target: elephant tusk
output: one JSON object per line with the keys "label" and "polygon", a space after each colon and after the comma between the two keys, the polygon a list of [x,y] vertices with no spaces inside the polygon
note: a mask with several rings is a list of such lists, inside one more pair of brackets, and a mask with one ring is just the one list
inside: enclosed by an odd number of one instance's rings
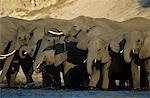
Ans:
{"label": "elephant tusk", "polygon": [[0,55],[1,56],[6,57],[11,55],[15,53],[16,51],[17,50],[13,50],[13,51],[9,53],[4,55]]}
{"label": "elephant tusk", "polygon": [[96,61],[98,60],[94,59],[94,63],[98,62]]}
{"label": "elephant tusk", "polygon": [[125,50],[121,50],[120,53],[123,53],[124,51]]}
{"label": "elephant tusk", "polygon": [[36,68],[38,69],[40,67],[40,63],[39,63]]}
{"label": "elephant tusk", "polygon": [[86,59],[82,62],[85,63],[87,62],[87,59]]}
{"label": "elephant tusk", "polygon": [[28,54],[28,52],[24,52],[24,55]]}
{"label": "elephant tusk", "polygon": [[133,49],[132,52],[135,53],[135,49]]}
{"label": "elephant tusk", "polygon": [[5,56],[0,56],[0,59],[5,59],[7,57]]}
{"label": "elephant tusk", "polygon": [[35,60],[32,60],[32,62],[33,64]]}
{"label": "elephant tusk", "polygon": [[140,71],[140,66],[138,66],[138,71]]}
{"label": "elephant tusk", "polygon": [[54,35],[59,35],[57,36],[62,35],[65,33],[61,32],[56,32],[49,30],[48,33],[50,33]]}

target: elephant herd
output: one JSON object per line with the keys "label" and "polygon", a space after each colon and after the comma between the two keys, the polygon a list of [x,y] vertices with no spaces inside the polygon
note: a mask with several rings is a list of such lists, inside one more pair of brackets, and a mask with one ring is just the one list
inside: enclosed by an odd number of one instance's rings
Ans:
{"label": "elephant herd", "polygon": [[107,90],[119,88],[120,89],[150,89],[150,19],[139,17],[132,18],[121,22],[116,21],[104,18],[95,18],[84,16],[79,16],[70,20],[50,18],[50,17],[41,19],[31,20],[25,20],[6,16],[0,18],[0,69],[2,72],[0,76],[0,81],[1,83],[6,75],[8,87],[15,87],[15,78],[19,70],[20,64],[27,80],[27,84],[37,80],[33,80],[32,77],[33,71],[42,73],[42,79],[43,87],[58,88],[63,86],[68,89],[105,89]]}

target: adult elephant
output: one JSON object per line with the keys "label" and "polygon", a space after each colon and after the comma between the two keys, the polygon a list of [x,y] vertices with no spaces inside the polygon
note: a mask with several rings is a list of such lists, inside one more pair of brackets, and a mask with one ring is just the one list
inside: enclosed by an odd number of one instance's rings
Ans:
{"label": "adult elephant", "polygon": [[33,61],[32,63],[33,60],[27,53],[26,56],[27,54],[26,58],[22,59],[21,57],[20,59],[19,52],[18,50],[17,50],[13,59],[8,70],[7,75],[6,73],[7,83],[8,87],[15,87],[15,79],[19,70],[21,64],[21,66],[23,71],[26,79],[26,83],[32,83],[33,81],[33,77],[32,79],[33,70],[32,65]]}
{"label": "adult elephant", "polygon": [[[32,26],[34,25],[41,24],[42,27],[43,25],[47,23],[44,22],[47,22],[51,20],[51,18],[41,19],[33,20],[29,21],[15,18],[11,17],[2,17],[0,20],[1,21],[0,26],[1,24],[0,28],[1,26],[1,31],[0,33],[2,37],[1,36],[1,41],[0,45],[1,49],[1,53],[3,53],[5,49],[8,45],[8,43],[11,43],[10,48],[8,49],[9,50],[4,52],[8,53],[6,52],[11,52],[12,50],[12,53],[5,55],[1,55],[1,57],[6,58],[7,56],[11,56],[10,57],[6,59],[4,65],[1,76],[0,77],[0,81],[1,83],[3,79],[6,74],[11,62],[12,62],[12,60],[14,56],[15,55],[11,55],[17,50],[19,50],[20,47],[28,44],[28,39],[30,39],[33,35],[33,33],[35,29],[36,28]],[[24,36],[25,32],[23,34],[23,30],[26,31],[28,29],[32,31],[28,32],[31,33],[27,36],[28,37]],[[28,27],[33,27],[32,29]],[[26,27],[27,25],[27,28]]]}
{"label": "adult elephant", "polygon": [[[89,86],[94,87],[96,87],[98,83],[99,79],[101,79],[102,83],[102,89],[108,89],[110,83],[110,88],[113,88],[115,85],[114,81],[116,80],[114,79],[119,79],[120,81],[124,81],[128,79],[129,78],[126,78],[123,76],[126,76],[127,77],[128,73],[129,72],[125,70],[125,69],[123,70],[127,72],[126,73],[122,73],[122,71],[123,67],[127,69],[128,71],[127,65],[126,67],[125,65],[124,67],[125,63],[123,60],[122,53],[114,53],[111,49],[109,45],[111,41],[119,37],[124,35],[124,33],[117,31],[119,32],[114,34],[112,33],[103,34],[94,38],[90,41],[88,45],[88,49],[87,64],[91,64],[90,65],[89,67],[93,69],[92,70],[91,80],[89,84]],[[99,69],[94,69],[98,67]],[[111,81],[113,82],[109,82],[109,80]],[[123,40],[122,45],[124,42]],[[123,77],[124,77],[124,80],[123,78],[120,78]],[[120,50],[119,50],[117,51],[122,51]],[[100,63],[95,63],[98,62]],[[117,59],[114,59],[115,58]],[[100,77],[101,76],[103,77]]]}
{"label": "adult elephant", "polygon": [[149,89],[150,87],[150,49],[149,51],[150,47],[150,35],[148,36],[144,39],[144,42],[140,50],[139,54],[139,58],[143,60],[144,64],[143,66],[145,67],[146,73],[146,77],[148,81]]}
{"label": "adult elephant", "polygon": [[[6,16],[7,17],[1,17],[0,20],[0,34],[1,38],[0,45],[0,53],[1,57],[2,57],[6,58],[2,72],[1,76],[0,77],[0,81],[1,83],[3,79],[6,74],[10,64],[14,56],[15,51],[19,49],[20,45],[17,43],[16,38],[18,33],[17,30],[18,32],[18,27],[21,25],[23,25],[29,22],[30,21],[15,18]],[[8,50],[9,51],[5,51],[5,50],[7,47],[10,42],[11,44]],[[9,54],[4,54],[4,53],[8,53]],[[5,57],[10,56],[7,58]]]}

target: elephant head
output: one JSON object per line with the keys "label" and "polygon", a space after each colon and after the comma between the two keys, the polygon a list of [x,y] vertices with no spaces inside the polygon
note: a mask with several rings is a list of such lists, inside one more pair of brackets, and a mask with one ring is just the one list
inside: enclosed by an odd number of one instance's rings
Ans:
{"label": "elephant head", "polygon": [[[62,31],[64,35],[67,36],[73,36],[77,34],[79,30],[78,29],[77,27],[72,24],[70,20],[67,20],[60,19],[56,20],[51,23],[46,24],[44,31],[45,33],[49,33],[49,31],[52,33],[54,34],[52,35],[58,35],[62,34]],[[52,32],[56,32],[54,33]]]}
{"label": "elephant head", "polygon": [[74,29],[75,30],[71,29],[75,32],[70,32],[70,37],[73,37],[74,38],[76,42],[78,42],[77,46],[78,48],[83,50],[87,49],[87,46],[85,46],[87,43],[88,38],[87,40],[87,34],[88,30],[92,28],[93,26],[94,28],[94,23],[92,22],[93,18],[88,17],[84,16],[79,16],[75,18],[74,18],[71,20],[70,21],[71,24],[73,25]]}
{"label": "elephant head", "polygon": [[43,62],[44,63],[46,64],[44,65],[54,65],[56,67],[62,63],[67,60],[67,52],[63,52],[63,53],[56,54],[56,51],[54,50],[46,50],[42,52],[41,51],[38,57],[36,57],[35,62],[33,64],[33,68],[35,72],[39,72],[39,68]]}
{"label": "elephant head", "polygon": [[45,51],[40,53],[38,57],[36,57],[36,59],[34,63],[33,64],[33,68],[35,72],[40,72],[39,68],[42,63],[46,63],[46,65],[51,65],[55,63],[55,59],[54,54],[55,56],[55,51],[53,50],[48,50],[50,51]]}
{"label": "elephant head", "polygon": [[144,39],[144,43],[143,43],[139,53],[139,58],[141,59],[145,59],[150,58],[150,35],[148,36]]}
{"label": "elephant head", "polygon": [[33,58],[34,54],[36,50],[36,46],[37,48],[36,44],[35,46],[22,46],[19,50],[19,55],[23,60],[25,58],[27,54],[31,57]]}
{"label": "elephant head", "polygon": [[42,26],[32,23],[24,25],[23,25],[18,28],[17,43],[22,46],[25,45],[35,45],[39,39],[41,39],[44,35],[44,28],[43,30]]}
{"label": "elephant head", "polygon": [[[124,59],[127,63],[130,63],[132,58],[132,54],[138,54],[141,46],[143,42],[144,38],[144,33],[139,31],[131,31],[133,32],[124,33],[120,36],[123,36],[118,38],[118,39],[112,41],[110,45],[111,48],[114,52],[119,53],[119,52],[123,51]],[[125,40],[125,43],[123,47],[124,47],[123,50],[120,49],[121,44],[122,46],[121,41]]]}
{"label": "elephant head", "polygon": [[110,59],[107,47],[107,42],[106,42],[103,40],[99,38],[100,39],[97,39],[90,41],[89,45],[88,43],[88,48],[87,63],[87,70],[88,74],[92,74],[92,67],[93,63],[97,63],[95,62],[100,61],[101,63],[105,63],[109,61]]}
{"label": "elephant head", "polygon": [[86,31],[90,28],[94,26],[95,26],[93,22],[93,18],[85,16],[79,16],[77,17],[72,19],[71,22],[75,27],[76,25],[76,28],[81,29],[84,31]]}

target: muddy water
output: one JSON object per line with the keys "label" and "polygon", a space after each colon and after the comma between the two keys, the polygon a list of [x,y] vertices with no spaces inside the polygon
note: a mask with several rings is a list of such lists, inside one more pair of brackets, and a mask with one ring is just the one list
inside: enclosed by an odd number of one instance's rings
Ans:
{"label": "muddy water", "polygon": [[150,91],[107,91],[95,90],[97,91],[89,90],[78,91],[72,90],[49,90],[33,89],[0,89],[0,98],[150,98]]}

